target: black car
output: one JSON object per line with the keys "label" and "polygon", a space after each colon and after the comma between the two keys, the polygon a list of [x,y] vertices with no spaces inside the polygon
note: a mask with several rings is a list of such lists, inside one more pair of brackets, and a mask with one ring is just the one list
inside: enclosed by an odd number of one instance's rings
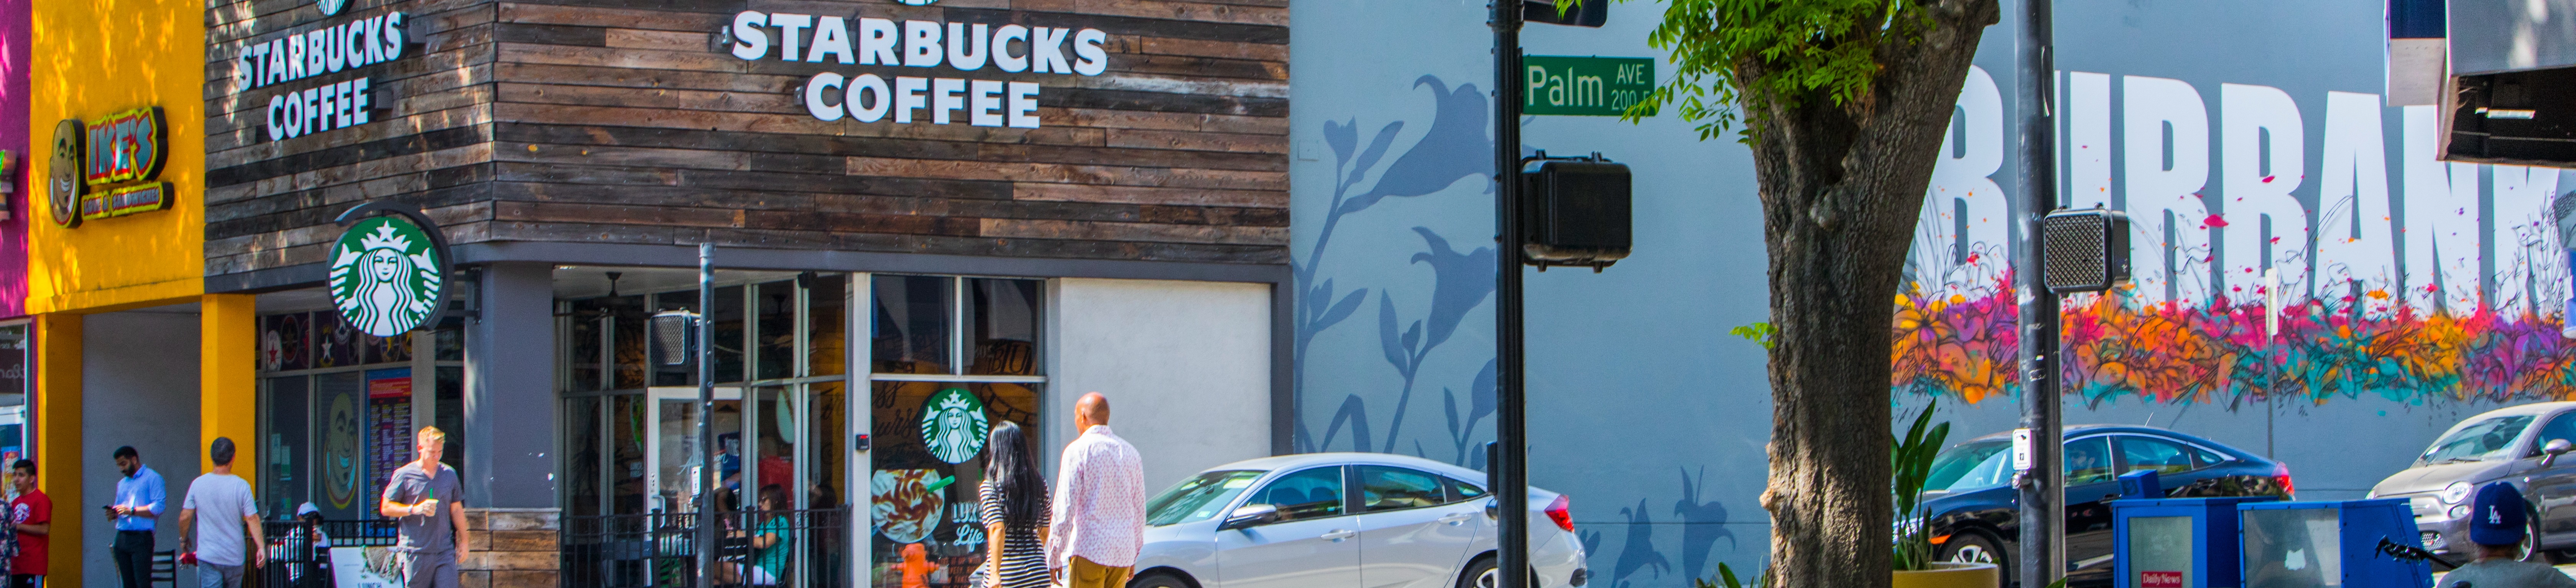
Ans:
{"label": "black car", "polygon": [[[2289,497],[2294,489],[2288,469],[2281,463],[2199,437],[2157,427],[2116,425],[2072,425],[2065,427],[2065,544],[2069,586],[2106,586],[2112,582],[2112,516],[2105,500],[2119,495],[2118,474],[2139,469],[2156,469],[2168,497],[2263,496]],[[2011,485],[2013,474],[2010,431],[1981,437],[1952,447],[1939,456],[1927,481],[1922,514],[1942,558],[1952,561],[1992,562],[2009,571],[2018,557],[2017,492]]]}

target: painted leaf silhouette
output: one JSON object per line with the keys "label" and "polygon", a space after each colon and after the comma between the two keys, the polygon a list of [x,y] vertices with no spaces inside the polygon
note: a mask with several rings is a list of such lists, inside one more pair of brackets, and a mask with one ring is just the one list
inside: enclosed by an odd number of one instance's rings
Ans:
{"label": "painted leaf silhouette", "polygon": [[1392,162],[1371,189],[1345,202],[1342,213],[1355,212],[1373,205],[1383,198],[1420,196],[1445,189],[1463,177],[1492,174],[1492,141],[1486,129],[1489,125],[1487,97],[1472,83],[1452,89],[1436,77],[1427,75],[1417,79],[1414,87],[1431,86],[1435,96],[1435,113],[1432,125],[1419,141]]}
{"label": "painted leaf silhouette", "polygon": [[1408,369],[1409,348],[1402,344],[1398,329],[1398,321],[1392,300],[1382,291],[1379,297],[1381,301],[1379,316],[1379,331],[1383,352],[1387,361],[1401,370]]}
{"label": "painted leaf silhouette", "polygon": [[1401,121],[1394,121],[1381,128],[1373,138],[1367,149],[1359,154],[1356,161],[1348,169],[1348,177],[1340,181],[1345,185],[1354,185],[1370,171],[1385,154],[1405,123]]}
{"label": "painted leaf silhouette", "polygon": [[[1352,315],[1364,301],[1368,289],[1360,288],[1351,292],[1328,309],[1307,328],[1311,331],[1319,331],[1330,327]],[[1329,279],[1325,289],[1329,291]]]}
{"label": "painted leaf silhouette", "polygon": [[1355,118],[1348,122],[1326,120],[1323,125],[1323,134],[1328,145],[1336,154],[1337,165],[1346,163],[1350,160],[1357,145],[1356,122]]}
{"label": "painted leaf silhouette", "polygon": [[1412,263],[1429,263],[1434,271],[1434,284],[1430,317],[1430,335],[1422,350],[1438,346],[1453,334],[1468,313],[1495,290],[1495,248],[1485,247],[1462,253],[1452,248],[1447,240],[1425,227],[1417,226],[1412,229],[1424,239],[1430,250],[1411,257]]}

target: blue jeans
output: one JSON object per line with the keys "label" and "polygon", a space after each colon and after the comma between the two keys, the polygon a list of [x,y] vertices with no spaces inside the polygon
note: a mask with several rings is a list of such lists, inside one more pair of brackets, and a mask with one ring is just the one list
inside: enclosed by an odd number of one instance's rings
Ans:
{"label": "blue jeans", "polygon": [[198,571],[199,584],[201,588],[241,588],[246,565],[235,565],[229,566],[200,562]]}

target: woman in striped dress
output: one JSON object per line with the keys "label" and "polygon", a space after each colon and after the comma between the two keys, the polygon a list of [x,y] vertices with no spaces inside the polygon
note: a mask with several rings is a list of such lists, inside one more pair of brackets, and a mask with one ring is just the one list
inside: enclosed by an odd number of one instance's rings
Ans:
{"label": "woman in striped dress", "polygon": [[1004,422],[992,430],[985,449],[988,459],[984,481],[979,490],[982,517],[990,550],[979,584],[984,588],[1046,588],[1051,582],[1043,551],[1050,507],[1047,482],[1039,471],[1034,453],[1021,428],[1016,423]]}

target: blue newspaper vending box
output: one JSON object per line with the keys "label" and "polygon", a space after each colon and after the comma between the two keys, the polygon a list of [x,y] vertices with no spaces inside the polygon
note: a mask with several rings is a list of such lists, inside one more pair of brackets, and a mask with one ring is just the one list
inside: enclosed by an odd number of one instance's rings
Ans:
{"label": "blue newspaper vending box", "polygon": [[2432,585],[2430,563],[2390,555],[2391,547],[2422,547],[2407,499],[2380,499],[2324,502],[2271,502],[2239,504],[2244,588],[2424,588]]}
{"label": "blue newspaper vending box", "polygon": [[2151,470],[2142,470],[2121,476],[2123,498],[2107,502],[2113,508],[2115,583],[2119,588],[2234,588],[2241,586],[2238,543],[2239,505],[2278,500],[2268,496],[2165,499]]}

